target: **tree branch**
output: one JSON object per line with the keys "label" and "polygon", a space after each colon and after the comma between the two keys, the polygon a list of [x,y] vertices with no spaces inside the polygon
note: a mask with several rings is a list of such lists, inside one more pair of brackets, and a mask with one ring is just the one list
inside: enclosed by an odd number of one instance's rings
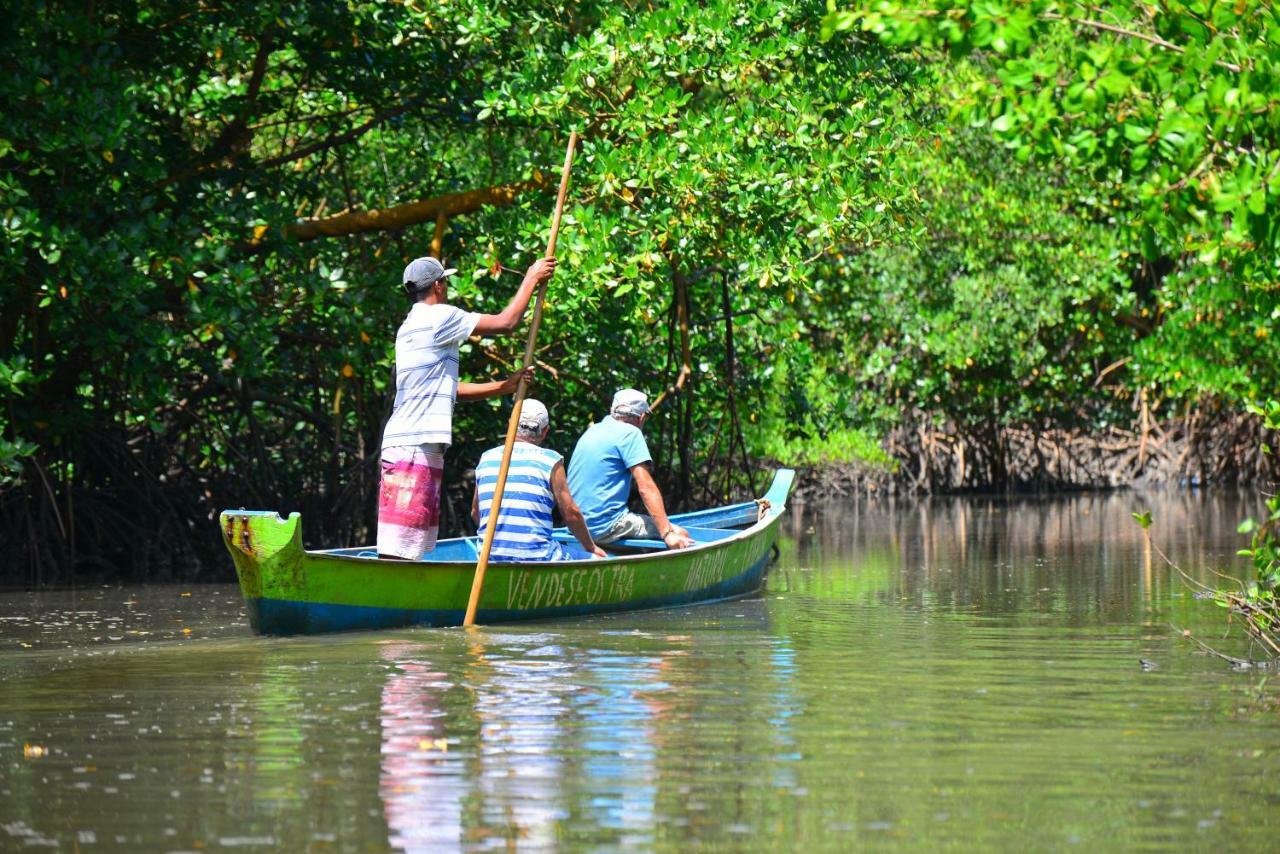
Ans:
{"label": "tree branch", "polygon": [[158,186],[164,186],[184,181],[208,171],[239,154],[246,152],[255,133],[248,124],[266,75],[275,39],[275,25],[270,25],[263,32],[259,39],[244,102],[213,143],[199,153],[194,164],[164,179]]}
{"label": "tree branch", "polygon": [[248,128],[248,118],[256,104],[266,73],[269,59],[273,49],[275,25],[267,27],[260,38],[246,92],[245,102],[236,115],[210,147],[204,159],[209,162],[216,162],[235,149],[245,146],[252,135]]}
{"label": "tree branch", "polygon": [[[297,241],[307,241],[323,237],[343,236],[373,231],[399,230],[411,225],[435,220],[441,216],[452,217],[477,211],[485,206],[510,206],[521,194],[547,190],[556,186],[555,176],[549,173],[536,172],[530,180],[453,193],[383,209],[346,212],[325,218],[305,219],[284,227],[283,232],[286,237]],[[256,249],[265,242],[267,231],[263,229],[247,242],[247,248]]]}
{"label": "tree branch", "polygon": [[360,126],[341,133],[332,135],[324,139],[290,153],[261,161],[255,165],[259,168],[274,168],[306,157],[312,154],[354,141],[371,129],[384,122],[409,110],[417,101],[410,101],[373,116]]}
{"label": "tree branch", "polygon": [[650,411],[656,410],[670,395],[682,392],[686,383],[692,372],[692,360],[689,333],[688,285],[691,278],[698,277],[699,270],[693,277],[685,277],[680,272],[673,254],[669,259],[671,266],[675,288],[674,297],[677,320],[680,336],[681,366],[675,382],[659,394],[651,404]]}
{"label": "tree branch", "polygon": [[[1047,12],[1040,16],[1046,20],[1065,20],[1075,24],[1109,32],[1144,41],[1149,43],[1180,54],[1186,53],[1184,48],[1156,36],[1085,18],[1068,17],[1057,13]],[[1241,73],[1244,69],[1239,65],[1221,60],[1217,60],[1214,64],[1234,73]]]}

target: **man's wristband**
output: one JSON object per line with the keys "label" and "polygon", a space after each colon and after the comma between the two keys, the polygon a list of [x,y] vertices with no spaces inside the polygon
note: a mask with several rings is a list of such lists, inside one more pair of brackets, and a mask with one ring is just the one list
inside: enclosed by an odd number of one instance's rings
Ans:
{"label": "man's wristband", "polygon": [[667,536],[671,534],[676,533],[674,527],[669,527],[665,532],[661,534],[661,539],[665,540]]}

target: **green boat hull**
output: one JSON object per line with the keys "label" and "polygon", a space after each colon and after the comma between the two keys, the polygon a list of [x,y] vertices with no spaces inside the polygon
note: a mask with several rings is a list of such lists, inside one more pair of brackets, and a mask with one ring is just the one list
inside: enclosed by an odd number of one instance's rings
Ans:
{"label": "green boat hull", "polygon": [[[475,569],[475,537],[441,542],[438,559],[416,562],[381,560],[357,549],[306,552],[301,543],[301,519],[297,512],[284,519],[272,512],[239,510],[221,513],[223,537],[233,558],[253,629],[262,634],[283,635],[414,626],[454,626],[462,623]],[[495,623],[685,605],[742,597],[759,589],[767,571],[793,474],[780,469],[758,512],[755,502],[672,517],[689,528],[698,544],[685,550],[656,550],[601,559],[550,563],[492,563],[487,570],[476,622]],[[733,525],[751,522],[739,531]]]}

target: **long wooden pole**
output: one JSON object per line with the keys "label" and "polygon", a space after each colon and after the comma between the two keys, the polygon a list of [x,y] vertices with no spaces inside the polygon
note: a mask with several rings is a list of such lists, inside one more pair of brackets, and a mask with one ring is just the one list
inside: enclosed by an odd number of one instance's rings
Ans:
{"label": "long wooden pole", "polygon": [[[523,376],[518,383],[508,424],[502,459],[492,501],[484,539],[477,564],[463,625],[468,626],[474,625],[475,617],[498,521],[523,402],[526,391],[526,383]],[[547,256],[554,256],[577,138],[576,130],[570,134],[555,208],[552,221]],[[539,287],[521,369],[533,364],[535,347],[545,301],[547,282],[543,282]]]}

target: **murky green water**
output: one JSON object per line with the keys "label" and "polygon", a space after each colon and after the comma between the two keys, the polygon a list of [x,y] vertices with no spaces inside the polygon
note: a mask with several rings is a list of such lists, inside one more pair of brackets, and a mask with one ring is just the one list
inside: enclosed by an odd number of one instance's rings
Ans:
{"label": "murky green water", "polygon": [[112,589],[0,596],[0,850],[48,845],[70,850],[212,850],[663,849],[1184,849],[1271,850],[1280,824],[1280,677],[1259,689],[1260,674],[1235,672],[1174,630],[1188,629],[1233,655],[1247,651],[1239,639],[1220,640],[1221,611],[1197,600],[1157,555],[1148,560],[1130,511],[1150,506],[1157,519],[1155,542],[1197,579],[1235,566],[1236,522],[1256,504],[1224,497],[1085,496],[1045,501],[966,500],[832,507],[792,517],[779,562],[760,598],[715,606],[481,630],[417,630],[282,640],[251,637],[234,587]]}

